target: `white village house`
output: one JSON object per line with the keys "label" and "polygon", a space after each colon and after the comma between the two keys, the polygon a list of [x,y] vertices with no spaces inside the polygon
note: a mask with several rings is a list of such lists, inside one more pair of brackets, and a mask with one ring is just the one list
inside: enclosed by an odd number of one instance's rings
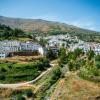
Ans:
{"label": "white village house", "polygon": [[1,52],[0,50],[0,58],[5,58],[10,54],[7,52]]}
{"label": "white village house", "polygon": [[44,53],[44,48],[40,45],[36,43],[33,43],[29,41],[25,42],[15,41],[17,40],[13,41],[15,40],[3,40],[5,41],[0,41],[0,58],[4,58],[8,56],[10,52],[14,52],[23,51],[37,51],[42,55],[44,55],[45,51]]}

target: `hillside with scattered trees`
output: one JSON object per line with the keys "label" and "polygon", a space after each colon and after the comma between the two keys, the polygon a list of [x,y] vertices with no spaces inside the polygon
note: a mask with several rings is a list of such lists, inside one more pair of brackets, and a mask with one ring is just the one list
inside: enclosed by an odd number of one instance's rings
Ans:
{"label": "hillside with scattered trees", "polygon": [[81,39],[87,41],[93,41],[100,42],[100,32],[93,31],[85,29],[80,28],[72,25],[70,25],[63,23],[48,21],[40,19],[28,19],[16,18],[12,18],[0,16],[0,24],[3,24],[9,26],[13,29],[17,29],[15,28],[23,30],[25,32],[34,34],[35,33],[41,35],[39,34],[46,35],[50,35],[65,34],[69,33],[69,34],[78,36]]}

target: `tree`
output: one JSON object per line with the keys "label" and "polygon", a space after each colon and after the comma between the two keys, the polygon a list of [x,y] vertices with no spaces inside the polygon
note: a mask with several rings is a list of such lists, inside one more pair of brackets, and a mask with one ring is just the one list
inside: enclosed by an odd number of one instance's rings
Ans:
{"label": "tree", "polygon": [[62,64],[66,64],[67,63],[66,60],[67,57],[66,50],[65,48],[61,48],[59,51],[59,55],[58,53],[59,57],[59,63],[61,67]]}
{"label": "tree", "polygon": [[57,58],[57,54],[53,52],[53,50],[49,48],[47,53],[46,56],[48,59],[53,60]]}
{"label": "tree", "polygon": [[74,54],[77,58],[78,57],[82,54],[83,54],[83,53],[82,49],[77,48],[77,49],[74,50]]}
{"label": "tree", "polygon": [[47,42],[45,39],[41,38],[40,37],[39,44],[44,47],[46,47],[44,46],[48,43]]}
{"label": "tree", "polygon": [[24,33],[21,29],[15,28],[13,31],[13,36],[17,37],[20,36],[20,37],[25,35],[24,34]]}
{"label": "tree", "polygon": [[87,53],[88,60],[91,60],[94,56],[95,55],[94,51],[90,49]]}
{"label": "tree", "polygon": [[37,70],[43,71],[45,67],[44,65],[43,67],[43,62],[37,61],[36,63],[37,67],[36,65]]}
{"label": "tree", "polygon": [[17,28],[13,29],[8,26],[4,25],[1,25],[0,23],[0,30],[2,31],[2,35],[1,33],[0,36],[1,37],[4,39],[16,39],[18,37],[26,37],[27,36],[28,37],[22,30]]}
{"label": "tree", "polygon": [[75,67],[73,62],[71,60],[70,62],[69,60],[68,65],[70,71],[74,70],[74,66]]}
{"label": "tree", "polygon": [[50,67],[49,62],[49,60],[48,59],[44,57],[45,58],[40,58],[40,60],[36,62],[36,65],[37,69],[41,71],[45,69],[46,68]]}
{"label": "tree", "polygon": [[56,80],[59,79],[61,75],[61,71],[60,67],[58,67],[54,69],[52,75],[52,80]]}
{"label": "tree", "polygon": [[40,60],[43,64],[44,67],[49,67],[50,66],[49,63],[50,63],[48,59],[45,57]]}
{"label": "tree", "polygon": [[76,60],[76,56],[75,56],[74,52],[69,52],[67,55],[67,57],[68,61],[72,60]]}

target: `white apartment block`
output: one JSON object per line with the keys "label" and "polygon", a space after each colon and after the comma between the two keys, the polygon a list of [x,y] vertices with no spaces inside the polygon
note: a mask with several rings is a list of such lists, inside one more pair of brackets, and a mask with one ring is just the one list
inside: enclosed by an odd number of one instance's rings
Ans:
{"label": "white apartment block", "polygon": [[42,55],[43,55],[43,51],[44,53],[42,46],[38,45],[40,44],[29,42],[30,41],[26,42],[15,41],[13,40],[14,41],[9,40],[11,41],[7,40],[3,40],[5,41],[0,41],[0,58],[4,58],[7,57],[10,52],[14,52],[23,51],[37,51]]}
{"label": "white apartment block", "polygon": [[3,40],[5,41],[0,41],[0,50],[3,51],[13,52],[21,50],[20,49],[20,42],[18,41],[13,41]]}

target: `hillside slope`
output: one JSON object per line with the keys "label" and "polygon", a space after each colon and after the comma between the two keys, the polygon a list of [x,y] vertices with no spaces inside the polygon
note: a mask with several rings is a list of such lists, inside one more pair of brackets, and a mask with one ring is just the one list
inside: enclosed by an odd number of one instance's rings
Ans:
{"label": "hillside slope", "polygon": [[57,84],[54,90],[51,94],[50,100],[100,100],[100,85],[92,82],[80,79],[79,77],[73,74],[70,74],[70,75],[64,78],[60,79],[60,80]]}
{"label": "hillside slope", "polygon": [[[17,28],[23,30],[25,32],[34,34],[34,33],[38,35],[51,35],[64,34],[68,33],[72,35],[76,36],[80,39],[84,41],[93,42],[100,42],[100,32],[92,31],[87,29],[83,29],[72,25],[70,25],[63,23],[56,22],[43,20],[41,19],[32,19],[16,18],[12,18],[0,16],[0,24],[3,25],[3,24],[7,26],[9,26],[13,29]],[[29,33],[28,35],[30,35]]]}
{"label": "hillside slope", "polygon": [[100,33],[100,32],[97,32],[84,29],[71,25],[70,25],[63,23],[48,21],[40,19],[28,19],[16,18],[12,18],[0,16],[0,24],[3,24],[8,25],[13,28],[19,28],[25,30],[23,31],[31,32],[35,30],[46,32],[52,30],[58,30],[67,32],[72,33]]}

